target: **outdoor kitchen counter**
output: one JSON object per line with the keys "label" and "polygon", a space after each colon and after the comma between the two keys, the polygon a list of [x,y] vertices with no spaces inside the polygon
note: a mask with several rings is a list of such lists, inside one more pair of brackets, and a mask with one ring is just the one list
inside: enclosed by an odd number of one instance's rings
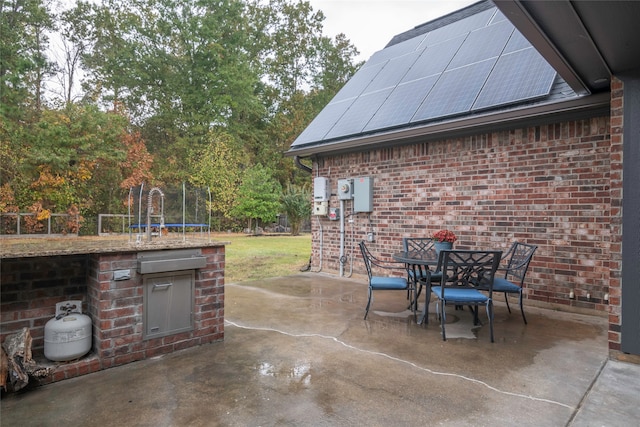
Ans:
{"label": "outdoor kitchen counter", "polygon": [[64,255],[110,253],[137,252],[153,251],[169,249],[179,249],[227,246],[230,242],[216,241],[210,241],[204,238],[190,236],[184,241],[181,235],[176,237],[172,236],[155,237],[151,242],[144,240],[138,243],[127,236],[117,237],[99,237],[95,236],[77,237],[59,237],[55,238],[41,237],[0,237],[0,259],[13,258],[44,257]]}
{"label": "outdoor kitchen counter", "polygon": [[[40,383],[57,381],[191,347],[224,340],[224,271],[226,242],[211,242],[207,236],[177,234],[155,237],[149,242],[144,239],[138,242],[128,236],[46,237],[0,237],[0,257],[2,265],[0,272],[0,343],[8,336],[29,328],[34,358],[43,357],[45,324],[54,316],[56,303],[68,300],[82,300],[82,313],[89,316],[92,322],[92,350],[86,355],[73,361],[56,363],[52,375],[39,379]],[[166,303],[172,309],[173,316],[163,316],[160,308]],[[150,294],[148,289],[168,289],[169,283],[173,292]]]}

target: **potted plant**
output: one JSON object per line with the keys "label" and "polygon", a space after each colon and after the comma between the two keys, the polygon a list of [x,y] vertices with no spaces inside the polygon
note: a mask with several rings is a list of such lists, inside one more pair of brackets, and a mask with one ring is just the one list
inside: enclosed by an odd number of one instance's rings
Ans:
{"label": "potted plant", "polygon": [[457,240],[457,236],[452,231],[445,229],[435,232],[432,236],[432,240],[434,241],[434,245],[437,253],[438,253],[442,250],[452,249],[453,243]]}

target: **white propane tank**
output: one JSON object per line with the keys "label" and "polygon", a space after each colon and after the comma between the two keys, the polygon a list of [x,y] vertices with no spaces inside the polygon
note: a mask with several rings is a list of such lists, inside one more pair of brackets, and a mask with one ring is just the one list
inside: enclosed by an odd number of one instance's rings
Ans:
{"label": "white propane tank", "polygon": [[92,327],[90,317],[85,315],[81,314],[82,306],[82,301],[71,300],[61,302],[56,304],[56,316],[48,321],[45,326],[44,337],[44,353],[46,358],[52,361],[69,361],[80,357],[88,353],[92,345]]}

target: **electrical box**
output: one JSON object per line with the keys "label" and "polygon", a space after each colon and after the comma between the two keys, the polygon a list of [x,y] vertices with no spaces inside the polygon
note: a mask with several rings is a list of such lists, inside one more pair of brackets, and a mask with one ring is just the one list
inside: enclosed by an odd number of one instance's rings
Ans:
{"label": "electrical box", "polygon": [[330,220],[338,220],[340,216],[340,209],[338,208],[330,208],[329,211],[329,216],[328,216]]}
{"label": "electrical box", "polygon": [[373,212],[373,178],[369,177],[360,177],[354,179],[353,184],[354,212]]}
{"label": "electrical box", "polygon": [[322,202],[314,202],[313,213],[313,215],[327,215],[328,211],[328,203],[329,202],[326,201]]}
{"label": "electrical box", "polygon": [[330,191],[329,182],[328,178],[324,177],[314,177],[314,202],[324,202],[329,200],[330,196]]}
{"label": "electrical box", "polygon": [[338,182],[338,189],[337,193],[340,200],[348,200],[353,199],[353,179],[339,179]]}

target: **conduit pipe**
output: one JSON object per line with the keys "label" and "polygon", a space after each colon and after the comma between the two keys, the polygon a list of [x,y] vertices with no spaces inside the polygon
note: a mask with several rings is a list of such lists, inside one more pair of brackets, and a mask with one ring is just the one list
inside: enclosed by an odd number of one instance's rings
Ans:
{"label": "conduit pipe", "polygon": [[345,219],[344,212],[344,208],[345,204],[343,199],[340,199],[340,235],[339,258],[339,276],[344,278],[344,264],[345,260],[344,255],[345,233],[345,228],[344,223]]}

